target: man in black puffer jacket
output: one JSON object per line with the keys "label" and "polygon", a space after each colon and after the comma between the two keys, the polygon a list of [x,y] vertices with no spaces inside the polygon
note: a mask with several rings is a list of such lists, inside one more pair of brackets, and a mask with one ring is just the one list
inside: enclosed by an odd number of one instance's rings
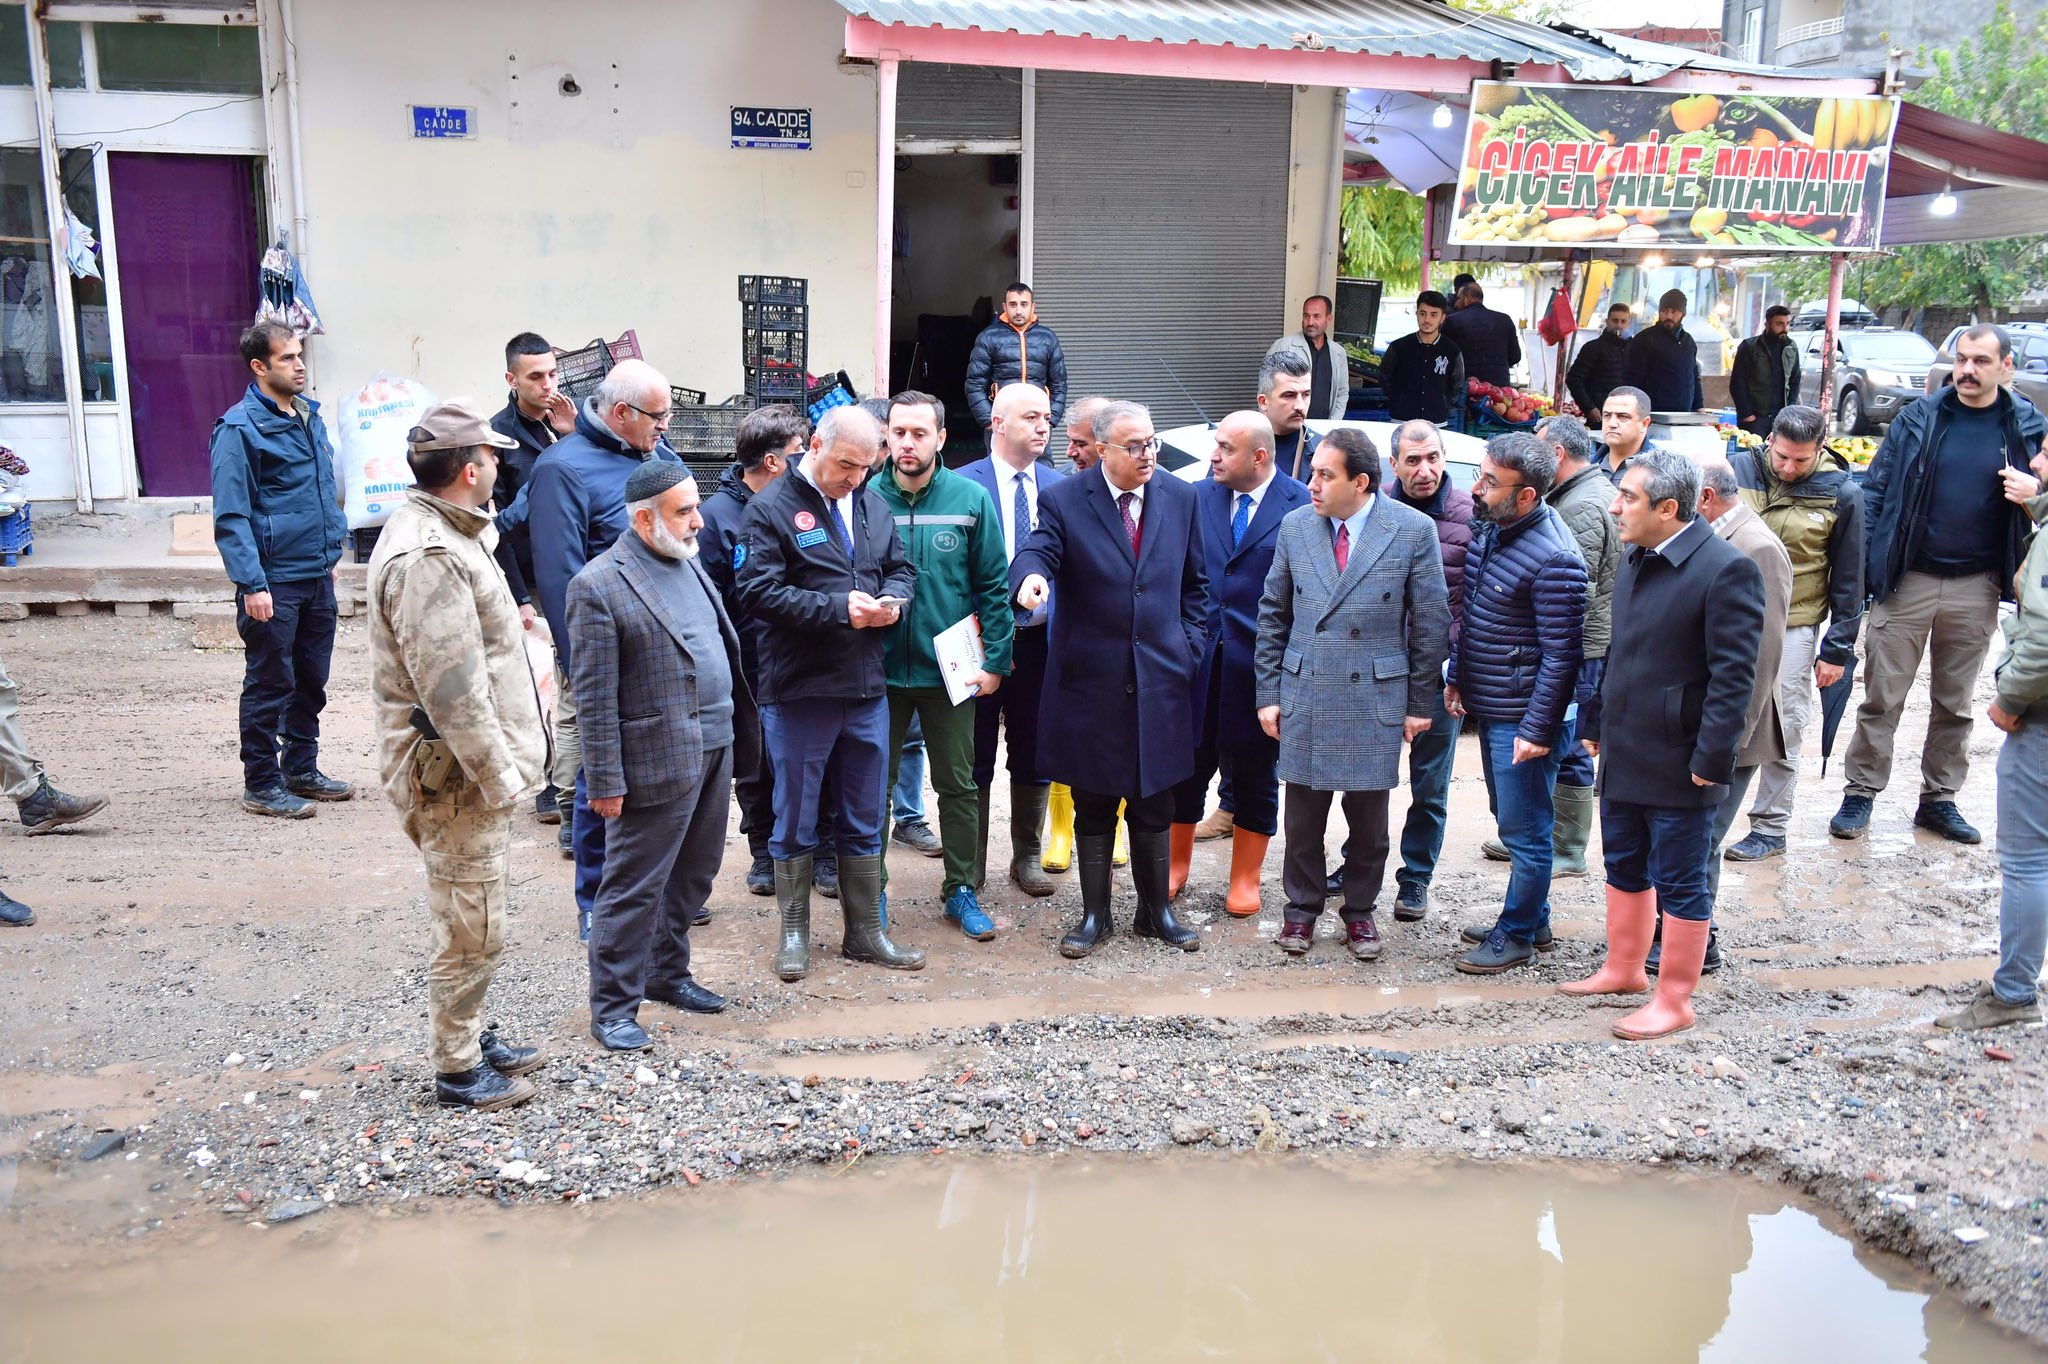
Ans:
{"label": "man in black puffer jacket", "polygon": [[1548,897],[1552,868],[1555,782],[1563,756],[1575,741],[1574,691],[1582,658],[1588,577],[1578,543],[1561,516],[1543,501],[1556,476],[1556,458],[1550,447],[1528,433],[1509,433],[1490,439],[1473,491],[1476,534],[1467,562],[1461,625],[1450,655],[1445,701],[1450,714],[1478,718],[1484,758],[1492,774],[1500,835],[1513,856],[1504,907],[1495,924],[1470,926],[1464,936],[1476,945],[1454,963],[1460,972],[1493,975],[1530,962],[1534,951],[1551,947]]}
{"label": "man in black puffer jacket", "polygon": [[965,387],[968,404],[985,439],[990,429],[994,394],[1011,383],[1027,383],[1044,389],[1051,400],[1051,425],[1059,426],[1066,407],[1067,377],[1064,356],[1057,333],[1036,319],[1034,295],[1028,285],[1018,281],[1005,290],[1003,312],[980,333],[971,350],[966,370]]}

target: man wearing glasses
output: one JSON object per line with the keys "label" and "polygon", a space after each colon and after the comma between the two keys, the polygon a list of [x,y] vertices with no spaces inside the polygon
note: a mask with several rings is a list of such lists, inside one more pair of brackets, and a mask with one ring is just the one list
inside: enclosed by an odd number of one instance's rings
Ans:
{"label": "man wearing glasses", "polygon": [[1084,919],[1059,944],[1063,956],[1085,958],[1110,934],[1112,859],[1118,804],[1124,802],[1137,900],[1135,932],[1189,952],[1199,948],[1199,934],[1177,921],[1169,900],[1169,837],[1174,787],[1194,774],[1194,675],[1208,635],[1209,596],[1195,490],[1175,478],[1155,478],[1159,446],[1148,409],[1134,402],[1105,402],[1093,421],[1101,467],[1042,490],[1036,527],[1010,565],[1017,606],[1035,612],[1055,590],[1064,601],[1087,607],[1052,613],[1038,737],[1038,772],[1072,787]]}
{"label": "man wearing glasses", "polygon": [[579,936],[587,938],[604,860],[604,824],[587,805],[573,698],[565,682],[570,670],[566,600],[569,583],[589,561],[608,550],[630,527],[624,500],[627,478],[648,459],[676,460],[661,440],[672,414],[668,379],[642,360],[624,360],[617,365],[579,409],[573,431],[548,448],[536,462],[521,496],[525,502],[534,568],[533,587],[556,644],[558,662],[557,741],[565,751],[555,769],[562,773],[576,771],[573,804],[574,891],[579,913]]}

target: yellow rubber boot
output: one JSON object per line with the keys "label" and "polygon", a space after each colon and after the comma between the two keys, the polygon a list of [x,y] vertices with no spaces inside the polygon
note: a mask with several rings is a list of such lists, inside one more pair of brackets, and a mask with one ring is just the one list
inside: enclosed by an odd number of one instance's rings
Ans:
{"label": "yellow rubber boot", "polygon": [[1130,859],[1130,854],[1125,816],[1126,804],[1120,801],[1118,808],[1112,859],[1112,865],[1118,867],[1128,866]]}
{"label": "yellow rubber boot", "polygon": [[1074,811],[1070,787],[1054,782],[1049,788],[1042,854],[1040,859],[1041,867],[1048,872],[1065,872],[1071,865],[1074,849]]}

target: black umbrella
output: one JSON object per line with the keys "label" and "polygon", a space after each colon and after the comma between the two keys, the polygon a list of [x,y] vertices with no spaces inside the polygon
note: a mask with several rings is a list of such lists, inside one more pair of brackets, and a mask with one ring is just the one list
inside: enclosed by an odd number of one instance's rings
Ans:
{"label": "black umbrella", "polygon": [[1845,664],[1841,677],[1821,691],[1822,722],[1821,741],[1823,757],[1822,774],[1825,776],[1827,760],[1832,751],[1836,735],[1849,704],[1855,673],[1856,659],[1852,653]]}

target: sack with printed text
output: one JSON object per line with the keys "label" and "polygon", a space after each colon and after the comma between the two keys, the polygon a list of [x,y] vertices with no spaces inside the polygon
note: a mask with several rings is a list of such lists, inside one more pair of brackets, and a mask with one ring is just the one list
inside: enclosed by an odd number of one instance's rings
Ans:
{"label": "sack with printed text", "polygon": [[407,434],[436,399],[428,389],[417,381],[381,372],[341,401],[338,426],[337,474],[342,484],[347,525],[351,531],[383,525],[414,483],[406,458]]}

